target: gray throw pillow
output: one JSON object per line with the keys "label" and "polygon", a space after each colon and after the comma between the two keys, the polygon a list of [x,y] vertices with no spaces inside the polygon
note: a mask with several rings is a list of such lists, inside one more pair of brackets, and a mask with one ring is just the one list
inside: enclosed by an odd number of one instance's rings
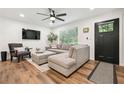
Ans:
{"label": "gray throw pillow", "polygon": [[73,54],[74,48],[74,47],[70,47],[69,50],[69,54],[68,54],[71,59]]}

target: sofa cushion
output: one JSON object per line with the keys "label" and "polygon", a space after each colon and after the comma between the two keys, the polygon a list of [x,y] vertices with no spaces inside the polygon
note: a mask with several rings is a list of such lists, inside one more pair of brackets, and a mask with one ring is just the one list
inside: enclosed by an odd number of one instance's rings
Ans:
{"label": "sofa cushion", "polygon": [[80,49],[87,47],[89,46],[86,45],[76,45],[71,47],[73,47],[72,59],[73,57],[74,59],[78,57],[76,56],[81,56],[76,54],[78,53],[76,52],[80,51]]}
{"label": "sofa cushion", "polygon": [[50,51],[58,53],[62,53],[69,52],[67,50],[55,49],[48,49],[48,51]]}
{"label": "sofa cushion", "polygon": [[17,56],[22,55],[27,55],[31,53],[28,51],[19,51],[18,53],[17,51]]}
{"label": "sofa cushion", "polygon": [[39,60],[47,58],[47,55],[41,55],[44,53],[41,54],[40,52],[39,55],[37,54],[32,53],[32,58],[35,59],[39,59]]}
{"label": "sofa cushion", "polygon": [[75,59],[70,58],[68,57],[68,53],[61,53],[63,54],[59,54],[48,57],[48,61],[52,62],[58,65],[68,69],[71,68],[75,63],[76,65]]}

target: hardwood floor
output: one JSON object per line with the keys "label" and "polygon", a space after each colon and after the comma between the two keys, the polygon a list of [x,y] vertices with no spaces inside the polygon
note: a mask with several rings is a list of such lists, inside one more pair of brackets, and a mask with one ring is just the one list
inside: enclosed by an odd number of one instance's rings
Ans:
{"label": "hardwood floor", "polygon": [[21,83],[26,84],[31,83],[29,84],[42,83],[53,83],[47,76],[42,73],[36,68],[31,64],[29,62],[25,61],[19,62],[21,63],[16,63],[8,61],[4,62],[0,62],[0,83],[9,83],[7,84],[11,83],[14,84]]}
{"label": "hardwood floor", "polygon": [[116,70],[117,78],[119,84],[124,84],[124,67],[120,66],[116,66]]}
{"label": "hardwood floor", "polygon": [[[0,62],[0,83],[16,83],[14,84],[21,83],[35,84],[38,83],[49,83],[66,84],[91,84],[95,82],[90,81],[87,79],[90,74],[98,63],[99,62],[91,61],[90,61],[83,66],[72,74],[71,76],[67,78],[55,71],[51,69],[47,71],[42,73],[43,72],[41,72],[35,67],[33,65],[26,61],[22,61],[19,63],[12,62],[8,61],[4,62]],[[124,67],[116,66],[117,80],[119,84],[124,84]]]}

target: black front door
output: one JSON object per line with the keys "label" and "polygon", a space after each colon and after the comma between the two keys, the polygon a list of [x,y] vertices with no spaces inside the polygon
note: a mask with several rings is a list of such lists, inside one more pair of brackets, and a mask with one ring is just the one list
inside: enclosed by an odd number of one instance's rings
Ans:
{"label": "black front door", "polygon": [[119,64],[119,18],[116,19],[110,20],[109,20],[101,22],[95,23],[95,60],[103,61],[115,64]]}

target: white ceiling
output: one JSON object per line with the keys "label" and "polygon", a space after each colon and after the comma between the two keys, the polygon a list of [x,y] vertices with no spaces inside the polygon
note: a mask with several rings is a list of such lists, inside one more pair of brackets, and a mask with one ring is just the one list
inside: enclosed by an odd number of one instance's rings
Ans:
{"label": "white ceiling", "polygon": [[[50,20],[45,20],[43,21],[41,20],[47,17],[42,15],[38,15],[35,13],[39,12],[47,14],[49,14],[49,12],[47,8],[0,8],[0,16],[9,18],[20,21],[26,22],[28,23],[40,25],[51,28],[66,24],[77,20],[83,19],[94,16],[102,14],[106,12],[108,12],[114,10],[114,7],[113,9],[111,8],[96,8],[93,10],[88,9],[90,8],[51,8],[54,9],[57,14],[62,13],[67,13],[67,16],[61,17],[61,18],[65,19],[64,23],[63,21],[60,21],[56,20],[54,24],[50,25]],[[25,15],[25,16],[26,17],[22,18],[18,15],[21,14],[21,13]]]}

